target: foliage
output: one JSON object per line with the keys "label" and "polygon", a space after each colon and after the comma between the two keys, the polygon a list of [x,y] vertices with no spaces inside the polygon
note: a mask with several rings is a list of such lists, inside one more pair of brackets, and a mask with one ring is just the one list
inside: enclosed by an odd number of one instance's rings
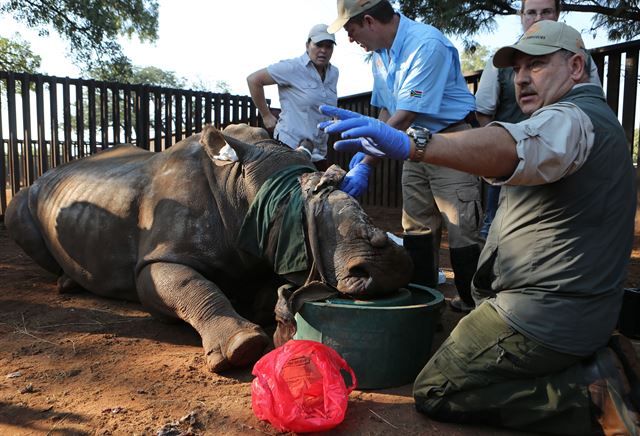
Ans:
{"label": "foliage", "polygon": [[199,76],[194,80],[189,83],[186,78],[177,76],[173,71],[166,71],[153,66],[141,67],[132,65],[130,61],[125,57],[121,57],[110,63],[91,70],[88,73],[90,77],[96,80],[117,82],[121,83],[140,84],[172,88],[190,89],[197,91],[223,93],[229,93],[230,85],[225,80],[218,80],[213,83]]}
{"label": "foliage", "polygon": [[213,84],[207,80],[200,77],[198,77],[190,84],[190,89],[198,91],[210,92],[219,93],[230,93],[230,87],[229,83],[223,80],[217,80]]}
{"label": "foliage", "polygon": [[88,71],[89,77],[97,80],[106,81],[110,81],[122,83],[137,84],[175,88],[181,88],[185,86],[186,82],[184,78],[178,77],[173,71],[166,71],[153,66],[142,67],[134,66],[127,57],[121,56],[113,61]]}
{"label": "foliage", "polygon": [[[458,36],[464,39],[466,44],[470,45],[470,37],[483,32],[490,33],[496,29],[495,16],[516,15],[519,11],[520,1],[506,0],[471,1],[436,0],[399,0],[400,11],[407,16],[430,24],[449,34]],[[615,41],[632,39],[640,34],[640,0],[631,1],[593,0],[564,0],[561,8],[565,12],[580,12],[596,14],[592,20],[591,32],[602,30],[607,32],[609,39]]]}
{"label": "foliage", "polygon": [[38,31],[41,37],[47,37],[51,29],[69,42],[71,56],[79,67],[87,70],[122,57],[122,49],[116,40],[120,36],[132,37],[136,33],[141,41],[153,41],[157,40],[158,16],[158,5],[157,0],[39,0],[0,0],[0,14],[9,14],[17,21]]}
{"label": "foliage", "polygon": [[156,67],[149,66],[147,67],[134,67],[132,84],[133,83],[152,85],[176,88],[184,88],[186,83],[184,78],[179,77],[172,71],[166,71]]}
{"label": "foliage", "polygon": [[487,61],[491,54],[490,49],[483,45],[476,45],[476,46],[466,49],[460,57],[461,67],[463,74],[472,73],[484,69]]}
{"label": "foliage", "polygon": [[8,38],[0,37],[0,70],[22,73],[36,73],[40,67],[41,61],[40,57],[32,52],[30,44],[21,38],[19,34],[15,34],[12,38]]}

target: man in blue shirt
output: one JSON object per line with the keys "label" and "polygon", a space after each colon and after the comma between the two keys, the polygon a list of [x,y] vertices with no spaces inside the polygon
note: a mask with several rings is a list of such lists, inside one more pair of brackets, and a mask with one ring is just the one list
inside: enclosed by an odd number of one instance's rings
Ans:
{"label": "man in blue shirt", "polygon": [[[462,76],[457,49],[439,30],[429,25],[413,21],[394,11],[388,0],[338,0],[338,17],[327,31],[335,32],[344,26],[351,42],[356,42],[372,54],[374,82],[371,104],[380,108],[379,119],[400,130],[425,128],[432,132],[451,132],[470,128],[468,121],[475,109],[475,101]],[[451,301],[452,308],[468,312],[475,306],[470,292],[471,279],[476,267],[481,245],[479,225],[482,218],[479,178],[460,171],[416,161],[404,163],[402,180],[403,192],[403,224],[405,245],[414,260],[416,271],[413,281],[435,287],[437,283],[438,255],[443,221],[447,228],[451,261],[459,296]],[[352,168],[346,176],[342,189],[355,196],[363,194],[376,159],[358,156],[352,162]]]}

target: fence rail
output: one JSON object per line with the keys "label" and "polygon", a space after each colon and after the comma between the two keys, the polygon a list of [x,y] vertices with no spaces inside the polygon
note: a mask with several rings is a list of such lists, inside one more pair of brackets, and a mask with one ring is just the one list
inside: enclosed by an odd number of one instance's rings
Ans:
{"label": "fence rail", "polygon": [[221,128],[233,123],[260,124],[258,112],[250,97],[235,95],[141,85],[137,85],[0,71],[0,187],[0,216],[4,215],[8,201],[21,187],[30,185],[47,170],[71,160],[95,153],[119,143],[129,143],[153,151],[161,151],[193,133],[200,131],[206,122]]}
{"label": "fence rail", "polygon": [[[8,201],[20,188],[31,184],[48,169],[77,158],[89,155],[118,143],[129,143],[154,151],[162,151],[184,138],[200,130],[206,122],[221,128],[232,123],[262,124],[257,110],[250,97],[234,95],[48,76],[6,72],[0,71],[0,188],[0,218],[4,215]],[[599,71],[607,101],[621,121],[637,165],[639,163],[638,140],[634,135],[638,126],[638,56],[640,49],[640,40],[593,49],[591,53]],[[362,200],[363,205],[398,208],[402,205],[401,184],[402,162],[385,160],[373,172],[367,192]],[[379,111],[370,104],[370,92],[340,98],[338,103],[341,107],[375,117]],[[336,152],[330,146],[328,160],[347,168],[351,155]],[[466,76],[469,89],[476,93],[481,71]]]}

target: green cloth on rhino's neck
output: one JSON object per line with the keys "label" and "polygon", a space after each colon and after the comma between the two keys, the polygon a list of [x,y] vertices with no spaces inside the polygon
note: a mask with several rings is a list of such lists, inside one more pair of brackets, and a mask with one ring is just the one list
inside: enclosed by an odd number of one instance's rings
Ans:
{"label": "green cloth on rhino's neck", "polygon": [[274,271],[279,274],[285,274],[308,269],[308,265],[303,227],[303,204],[301,186],[299,180],[299,176],[305,173],[314,172],[315,168],[299,165],[288,168],[275,174],[266,181],[258,192],[245,217],[237,239],[239,246],[248,252],[260,258],[268,258],[266,252],[272,221],[280,209],[284,207],[280,229],[277,229],[278,233],[276,251],[274,257]]}

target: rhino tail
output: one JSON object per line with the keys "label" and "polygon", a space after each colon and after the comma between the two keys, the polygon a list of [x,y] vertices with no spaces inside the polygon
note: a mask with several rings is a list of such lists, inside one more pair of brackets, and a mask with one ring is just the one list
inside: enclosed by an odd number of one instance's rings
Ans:
{"label": "rhino tail", "polygon": [[57,280],[57,289],[60,294],[77,294],[85,290],[74,280],[65,273],[62,273]]}

